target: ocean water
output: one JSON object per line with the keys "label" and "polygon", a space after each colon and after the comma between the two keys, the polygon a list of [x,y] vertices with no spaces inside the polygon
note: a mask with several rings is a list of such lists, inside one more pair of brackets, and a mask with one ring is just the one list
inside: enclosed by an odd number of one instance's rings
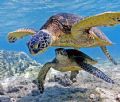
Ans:
{"label": "ocean water", "polygon": [[[70,80],[66,80],[65,73],[61,73],[52,69],[51,69],[47,75],[45,83],[45,92],[42,94],[40,94],[37,85],[33,82],[35,81],[40,68],[41,68],[43,64],[51,60],[56,56],[54,51],[55,47],[49,47],[48,50],[43,53],[34,56],[30,54],[26,45],[30,37],[26,37],[20,40],[19,40],[12,44],[7,41],[7,36],[8,32],[13,31],[19,28],[32,28],[36,30],[39,30],[41,26],[45,23],[48,18],[53,15],[61,12],[72,13],[83,16],[90,16],[109,11],[113,11],[120,12],[120,0],[0,0],[0,102],[40,102],[55,102],[59,100],[59,102],[116,102],[120,102],[120,64],[114,66],[111,62],[110,63],[104,54],[99,47],[93,48],[81,48],[80,50],[84,52],[93,58],[98,60],[98,64],[94,65],[103,72],[107,75],[113,80],[114,80],[115,84],[107,83],[100,79],[95,77],[84,71],[80,71],[80,72],[77,76],[77,83],[71,83]],[[109,51],[115,60],[120,63],[120,25],[116,25],[112,27],[99,27],[113,43],[113,45],[107,47]],[[70,82],[70,86],[65,87],[65,84]],[[55,82],[55,74],[59,78]],[[92,97],[90,100],[90,96]],[[69,77],[69,73],[68,74]]]}
{"label": "ocean water", "polygon": [[[27,37],[21,40],[18,40],[16,43],[12,44],[8,43],[7,38],[8,31],[9,32],[15,30],[19,28],[32,28],[36,30],[40,30],[38,29],[45,23],[48,18],[54,14],[62,12],[72,13],[84,16],[90,16],[104,12],[111,11],[120,11],[120,1],[118,0],[71,0],[73,1],[67,0],[0,0],[0,50],[20,51],[24,51],[25,52],[31,57],[37,61],[41,63],[44,63],[50,60],[54,57],[54,47],[50,47],[47,51],[41,54],[34,56],[30,55],[27,47],[26,44],[30,37]],[[116,59],[120,58],[120,52],[119,54],[120,48],[120,25],[115,25],[117,26],[109,27],[100,27],[100,28],[113,43],[113,45],[108,47],[109,50],[112,56]],[[99,58],[105,59],[107,60],[105,56],[98,46],[97,48],[81,48],[82,52],[83,51],[92,57],[96,59]]]}

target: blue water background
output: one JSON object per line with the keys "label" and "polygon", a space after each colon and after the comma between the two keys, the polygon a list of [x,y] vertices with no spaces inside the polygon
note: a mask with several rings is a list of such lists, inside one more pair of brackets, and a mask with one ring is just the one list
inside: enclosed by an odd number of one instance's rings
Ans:
{"label": "blue water background", "polygon": [[[7,33],[11,31],[15,30],[19,28],[34,28],[35,30],[39,30],[39,29],[46,21],[51,15],[61,12],[73,13],[85,16],[90,16],[104,12],[109,11],[120,11],[120,0],[0,0],[0,50],[20,51],[24,51],[25,52],[31,57],[37,61],[41,63],[44,63],[51,60],[54,56],[54,49],[56,48],[51,47],[45,52],[36,56],[34,56],[30,55],[28,49],[26,45],[27,40],[31,39],[29,38],[31,37],[27,37],[21,40],[18,40],[16,43],[12,44],[8,43],[7,38]],[[113,43],[113,46],[109,46],[108,48],[111,54],[114,58],[120,58],[120,25],[117,25],[113,27],[100,27],[100,28],[108,37]],[[99,47],[95,48],[82,48],[80,49],[89,55],[94,58],[99,58],[106,59],[106,58],[102,52]]]}

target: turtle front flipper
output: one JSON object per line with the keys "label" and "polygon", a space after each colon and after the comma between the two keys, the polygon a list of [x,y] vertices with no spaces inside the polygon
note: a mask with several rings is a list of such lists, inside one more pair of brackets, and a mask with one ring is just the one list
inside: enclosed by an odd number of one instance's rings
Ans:
{"label": "turtle front flipper", "polygon": [[40,91],[40,93],[43,93],[44,91],[44,83],[47,73],[52,66],[53,68],[54,64],[51,62],[46,63],[42,68],[41,68],[37,78],[38,82],[38,88]]}
{"label": "turtle front flipper", "polygon": [[120,24],[120,12],[104,12],[106,13],[102,13],[94,16],[87,17],[84,19],[79,21],[79,22],[72,26],[71,30],[72,34],[78,34],[81,29],[82,31],[86,29],[88,29],[92,27],[101,26],[112,26],[118,24]]}
{"label": "turtle front flipper", "polygon": [[109,83],[115,84],[114,83],[114,81],[102,72],[102,71],[91,65],[86,63],[79,63],[79,66],[84,70],[97,77],[104,80],[105,81]]}
{"label": "turtle front flipper", "polygon": [[24,37],[28,35],[32,35],[36,33],[36,31],[35,30],[26,28],[27,29],[23,28],[21,29],[19,29],[15,31],[11,32],[8,33],[8,41],[11,43],[15,42],[16,40]]}
{"label": "turtle front flipper", "polygon": [[117,65],[117,63],[112,57],[106,47],[107,46],[102,46],[100,47],[109,60],[114,64]]}

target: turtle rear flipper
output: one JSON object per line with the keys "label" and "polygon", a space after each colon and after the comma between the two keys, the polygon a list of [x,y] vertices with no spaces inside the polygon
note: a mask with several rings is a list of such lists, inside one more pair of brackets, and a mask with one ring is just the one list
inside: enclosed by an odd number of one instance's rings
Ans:
{"label": "turtle rear flipper", "polygon": [[112,26],[118,24],[120,24],[120,12],[104,12],[106,13],[102,13],[94,16],[87,17],[84,19],[80,21],[74,25],[73,25],[71,30],[72,34],[78,34],[80,30],[88,29],[92,27],[101,26]]}
{"label": "turtle rear flipper", "polygon": [[32,35],[36,33],[36,31],[35,30],[26,28],[27,29],[23,28],[21,29],[19,29],[15,31],[11,32],[8,33],[8,41],[11,43],[15,42],[16,40],[24,37],[28,35]]}
{"label": "turtle rear flipper", "polygon": [[101,46],[101,48],[104,53],[107,57],[113,64],[117,65],[117,63],[112,57],[106,47],[107,46]]}
{"label": "turtle rear flipper", "polygon": [[97,77],[104,80],[105,81],[109,83],[115,84],[114,83],[114,81],[102,72],[102,71],[91,65],[86,63],[79,63],[79,66],[84,70]]}

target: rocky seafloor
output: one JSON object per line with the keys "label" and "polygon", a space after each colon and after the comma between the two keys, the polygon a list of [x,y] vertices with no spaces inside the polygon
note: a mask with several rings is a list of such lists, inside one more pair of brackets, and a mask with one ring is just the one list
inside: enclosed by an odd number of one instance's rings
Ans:
{"label": "rocky seafloor", "polygon": [[[42,65],[34,61],[30,58],[25,53],[21,53],[4,51],[0,51],[0,73],[1,71],[0,78],[0,102],[120,102],[120,64],[116,66],[110,63],[111,62],[103,61],[99,60],[99,64],[94,65],[101,70],[109,76],[114,80],[116,84],[113,85],[105,82],[104,81],[93,76],[88,73],[83,71],[79,72],[78,76],[77,77],[77,82],[73,83],[69,80],[69,72],[65,73],[63,73],[56,71],[51,68],[51,69],[47,75],[46,81],[45,84],[45,90],[43,94],[40,94],[36,84],[35,81],[37,75]],[[118,59],[118,63],[120,63],[120,59],[119,61]],[[6,57],[4,56],[9,56],[10,57]]]}

